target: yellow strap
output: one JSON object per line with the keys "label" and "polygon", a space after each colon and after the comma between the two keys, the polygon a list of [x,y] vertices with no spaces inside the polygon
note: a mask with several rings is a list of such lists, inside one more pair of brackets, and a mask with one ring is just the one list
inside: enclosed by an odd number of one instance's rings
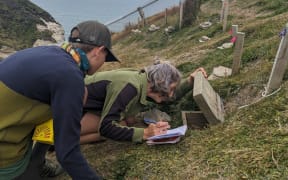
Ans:
{"label": "yellow strap", "polygon": [[63,43],[61,46],[62,50],[63,49],[70,54],[77,63],[79,66],[80,62],[80,58],[81,60],[80,56],[77,51],[73,48],[71,44],[67,43]]}

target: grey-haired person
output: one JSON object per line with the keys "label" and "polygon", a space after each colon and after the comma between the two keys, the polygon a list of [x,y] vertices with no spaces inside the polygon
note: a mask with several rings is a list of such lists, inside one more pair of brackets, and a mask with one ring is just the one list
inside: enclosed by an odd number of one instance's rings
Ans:
{"label": "grey-haired person", "polygon": [[[52,176],[57,175],[57,169],[49,168],[49,164],[45,160],[45,152],[41,154],[37,154],[37,149],[32,153],[32,134],[35,126],[53,118],[54,130],[54,142],[57,159],[66,172],[74,179],[98,179],[99,177],[95,172],[88,164],[81,152],[79,143],[81,126],[80,121],[82,116],[83,100],[85,90],[84,77],[86,74],[91,75],[106,61],[119,61],[111,52],[111,36],[108,28],[104,25],[96,21],[84,21],[75,26],[71,31],[70,39],[70,43],[65,43],[60,46],[43,46],[25,49],[17,52],[3,60],[0,64],[0,179],[41,179],[43,174],[46,176]],[[39,168],[47,168],[43,170],[39,170]]]}
{"label": "grey-haired person", "polygon": [[88,92],[87,102],[84,107],[84,115],[81,121],[81,134],[80,143],[82,144],[89,143],[101,140],[102,136],[115,140],[124,141],[130,141],[138,143],[144,141],[151,136],[163,134],[170,128],[169,122],[162,121],[152,124],[145,128],[131,127],[135,116],[147,106],[149,101],[159,103],[179,97],[186,93],[193,88],[193,82],[196,72],[201,71],[206,78],[207,76],[206,71],[202,68],[196,69],[188,78],[182,79],[179,71],[172,65],[168,63],[162,63],[148,66],[142,70],[122,69],[95,73],[95,75],[86,78],[85,81]]}

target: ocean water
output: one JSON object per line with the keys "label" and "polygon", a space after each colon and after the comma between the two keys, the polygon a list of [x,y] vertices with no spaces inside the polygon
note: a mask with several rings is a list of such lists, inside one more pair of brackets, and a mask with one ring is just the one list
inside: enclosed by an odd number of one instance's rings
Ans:
{"label": "ocean water", "polygon": [[[69,34],[71,29],[77,24],[82,21],[89,20],[97,20],[104,24],[108,24],[113,21],[122,17],[134,11],[139,7],[143,7],[144,5],[148,4],[154,0],[83,0],[79,1],[69,0],[29,0],[40,7],[52,15],[56,21],[62,25],[64,29],[65,33],[65,38],[67,38]],[[143,9],[146,18],[147,17],[157,13],[165,10],[165,8],[169,8],[179,4],[180,0],[159,0],[154,3],[144,8]],[[120,31],[130,22],[137,22],[140,17],[138,12],[136,12],[124,19],[117,23],[112,24],[107,27],[111,30],[115,32]]]}

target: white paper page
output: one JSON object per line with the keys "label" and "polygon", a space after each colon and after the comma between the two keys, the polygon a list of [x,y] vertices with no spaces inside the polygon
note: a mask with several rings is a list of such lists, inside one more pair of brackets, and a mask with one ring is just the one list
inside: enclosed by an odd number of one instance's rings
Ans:
{"label": "white paper page", "polygon": [[165,134],[153,136],[147,139],[150,140],[161,139],[170,137],[181,136],[185,135],[187,129],[187,125],[182,125],[184,126],[180,126],[180,127],[168,130],[167,129],[167,133]]}

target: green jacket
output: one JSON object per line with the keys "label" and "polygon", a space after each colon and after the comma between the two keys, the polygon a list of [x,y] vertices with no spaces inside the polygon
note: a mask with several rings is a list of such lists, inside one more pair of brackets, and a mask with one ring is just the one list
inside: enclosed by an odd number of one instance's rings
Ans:
{"label": "green jacket", "polygon": [[[147,88],[148,82],[146,73],[131,69],[117,69],[119,70],[108,71],[95,73],[93,76],[90,76],[85,79],[86,86],[88,90],[88,98],[85,106],[84,107],[84,111],[94,111],[101,112],[101,121],[99,130],[102,136],[117,140],[138,142],[142,142],[144,130],[143,128],[129,127],[119,125],[119,122],[126,117],[134,116],[143,110],[144,107],[148,105],[147,97]],[[176,91],[176,94],[181,95],[191,89],[186,81],[184,80]]]}
{"label": "green jacket", "polygon": [[[101,111],[101,125],[99,130],[102,136],[111,138],[115,140],[124,140],[136,142],[142,142],[144,130],[143,128],[138,128],[122,126],[118,124],[124,117],[133,116],[140,112],[143,107],[147,105],[146,97],[147,83],[147,78],[145,73],[139,73],[138,71],[130,69],[124,69],[120,70],[108,71],[96,73],[94,75],[86,78],[85,81],[88,91],[88,97],[86,105],[84,107],[84,111]],[[134,89],[133,95],[129,94],[129,98],[122,93],[128,90],[124,90],[128,85]],[[103,98],[100,98],[103,94],[107,95]],[[119,106],[120,102],[122,104]]]}
{"label": "green jacket", "polygon": [[79,141],[81,126],[80,122],[82,117],[83,101],[85,86],[83,77],[84,73],[80,69],[70,53],[58,46],[40,46],[38,47],[25,49],[17,52],[0,62],[0,177],[7,179],[12,174],[16,177],[24,169],[26,164],[21,162],[27,161],[32,142],[31,135],[35,126],[52,118],[52,111],[53,116],[54,144],[58,161],[70,176],[74,179],[83,179],[96,178],[97,176],[92,167],[91,169],[81,152]]}
{"label": "green jacket", "polygon": [[[32,135],[31,133],[35,126],[36,125],[48,120],[52,117],[51,111],[49,106],[40,102],[23,96],[8,88],[5,84],[0,81],[0,117],[6,120],[4,121],[0,121],[0,168],[7,167],[23,159],[28,151],[28,148],[30,148],[32,140],[31,139]],[[14,125],[17,124],[17,126]]]}

